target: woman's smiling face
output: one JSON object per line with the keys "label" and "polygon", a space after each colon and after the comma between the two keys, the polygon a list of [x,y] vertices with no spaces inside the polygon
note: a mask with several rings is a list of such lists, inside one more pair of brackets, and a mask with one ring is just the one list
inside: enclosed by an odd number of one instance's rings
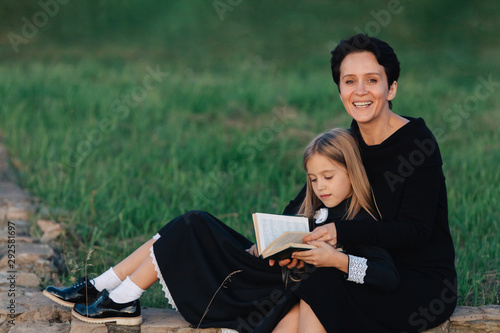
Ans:
{"label": "woman's smiling face", "polygon": [[390,111],[388,102],[395,97],[397,88],[397,83],[393,82],[389,88],[384,67],[379,64],[374,54],[370,52],[356,52],[350,54],[345,57],[340,66],[340,80],[339,85],[340,97],[346,110],[350,116],[360,124],[367,124],[376,121],[382,116],[387,115]]}

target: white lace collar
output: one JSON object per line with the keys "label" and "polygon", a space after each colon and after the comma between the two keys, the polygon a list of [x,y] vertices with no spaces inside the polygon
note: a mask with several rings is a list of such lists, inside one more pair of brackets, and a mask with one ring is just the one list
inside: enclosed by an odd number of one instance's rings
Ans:
{"label": "white lace collar", "polygon": [[315,222],[317,224],[323,223],[328,217],[328,208],[322,208],[317,211],[316,212],[314,216]]}

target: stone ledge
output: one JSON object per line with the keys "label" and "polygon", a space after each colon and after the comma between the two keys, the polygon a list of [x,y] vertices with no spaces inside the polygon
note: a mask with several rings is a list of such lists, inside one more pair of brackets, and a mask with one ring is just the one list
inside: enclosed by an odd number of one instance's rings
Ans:
{"label": "stone ledge", "polygon": [[[21,201],[21,202],[25,201],[29,199],[29,194],[23,190],[16,184],[12,182],[8,181],[0,181],[0,203],[7,203]],[[18,207],[12,207],[11,214],[15,215],[19,212]],[[24,218],[27,215],[23,215]]]}
{"label": "stone ledge", "polygon": [[487,305],[480,307],[460,306],[456,308],[450,319],[438,327],[425,331],[425,333],[436,333],[441,332],[457,333],[478,332],[476,333],[485,332],[500,332],[500,305]]}
{"label": "stone ledge", "polygon": [[[167,332],[186,333],[202,332],[207,333],[222,333],[226,330],[220,328],[196,329],[186,322],[178,312],[172,310],[153,308],[142,308],[143,324],[139,326],[120,326],[112,324],[102,324],[98,325],[86,323],[72,317],[69,309],[56,304],[44,296],[41,292],[19,287],[16,297],[16,308],[14,312],[14,326],[8,323],[12,318],[8,309],[4,306],[0,309],[0,332],[4,333],[31,332],[105,333],[163,333]],[[481,307],[458,307],[450,319],[439,327],[426,331],[428,333],[500,332],[500,305],[490,305]],[[5,289],[0,288],[0,293],[5,293]]]}
{"label": "stone ledge", "polygon": [[143,323],[139,326],[122,326],[111,324],[91,324],[83,322],[75,318],[72,317],[70,333],[167,333],[192,333],[196,332],[205,333],[221,333],[223,329],[217,328],[197,329],[192,327],[188,322],[186,322],[178,312],[172,310],[153,308],[142,308]]}
{"label": "stone ledge", "polygon": [[[109,332],[118,333],[129,333],[144,332],[151,333],[170,332],[189,333],[193,332],[214,333],[223,332],[219,328],[202,329],[197,330],[187,323],[178,312],[172,310],[153,308],[145,308],[142,310],[143,314],[143,324],[140,326],[120,326],[112,324],[91,324],[83,322],[71,316],[71,312],[69,308],[58,305],[46,297],[39,291],[34,291],[31,289],[18,287],[15,291],[15,296],[14,300],[15,308],[11,311],[5,303],[0,309],[0,333],[35,332],[59,332],[82,333],[105,333]],[[0,294],[7,295],[8,287],[0,287]]]}

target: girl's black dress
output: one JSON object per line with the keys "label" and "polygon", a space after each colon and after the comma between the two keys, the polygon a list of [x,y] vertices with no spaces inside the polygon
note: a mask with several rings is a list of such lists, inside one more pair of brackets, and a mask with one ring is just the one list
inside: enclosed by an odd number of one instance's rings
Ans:
{"label": "girl's black dress", "polygon": [[253,245],[250,241],[208,213],[200,211],[191,211],[171,221],[158,232],[160,238],[153,244],[152,251],[156,267],[161,271],[160,282],[166,283],[177,308],[183,317],[194,326],[231,328],[243,332],[271,332],[274,327],[297,301],[291,290],[286,288],[282,280],[281,266],[270,267],[267,260],[260,259],[245,251]]}
{"label": "girl's black dress", "polygon": [[[173,220],[159,231],[160,238],[154,243],[152,250],[155,265],[158,270],[161,283],[166,285],[176,307],[187,321],[196,326],[201,322],[200,327],[217,327],[232,328],[242,332],[270,332],[299,299],[295,294],[301,284],[305,283],[316,268],[312,267],[306,272],[291,272],[293,279],[287,277],[284,283],[282,267],[270,267],[268,261],[255,257],[245,251],[253,244],[244,237],[208,213],[199,211],[192,211]],[[367,268],[364,283],[383,289],[394,289],[399,284],[399,277],[393,261],[387,252],[381,248],[352,245],[348,250],[353,260],[367,260]],[[348,199],[336,207],[328,209],[328,218],[322,224],[343,218],[348,204]],[[339,275],[341,279],[355,285],[355,272]],[[368,218],[361,212],[356,218],[361,217]],[[228,280],[224,281],[230,274],[234,273]],[[208,312],[203,316],[208,307]]]}

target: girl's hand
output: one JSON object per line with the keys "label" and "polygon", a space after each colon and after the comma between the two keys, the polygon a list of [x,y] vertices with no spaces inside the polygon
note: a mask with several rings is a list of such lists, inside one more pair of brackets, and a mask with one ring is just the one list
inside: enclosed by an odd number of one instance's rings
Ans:
{"label": "girl's hand", "polygon": [[[287,266],[287,268],[291,269],[295,267],[299,268],[299,269],[304,267],[304,262],[297,259],[291,259],[293,260],[287,259],[283,260],[279,260],[278,262],[279,266],[284,267],[282,266]],[[269,265],[273,267],[276,261],[277,260],[271,260],[270,258],[269,263]]]}
{"label": "girl's hand", "polygon": [[317,248],[305,251],[295,252],[292,255],[292,257],[295,261],[297,259],[317,267],[334,267],[344,272],[348,272],[348,256],[344,253],[337,250],[332,246],[326,242],[320,241],[313,241],[308,244],[318,247]]}
{"label": "girl's hand", "polygon": [[[279,261],[279,265],[282,266],[288,266],[288,268],[294,268],[292,267],[302,268],[304,265],[304,263],[297,260],[290,260],[286,259],[288,260],[283,260]],[[246,250],[249,253],[257,257],[259,256],[257,251],[256,244],[253,244],[250,248]],[[269,262],[270,266],[274,266],[274,265],[276,261],[274,260],[269,260]]]}
{"label": "girl's hand", "polygon": [[330,223],[316,228],[308,235],[303,238],[303,243],[309,243],[313,241],[318,241],[327,242],[330,246],[336,247],[337,241],[337,237],[336,228],[334,223]]}
{"label": "girl's hand", "polygon": [[256,257],[258,257],[259,256],[257,251],[256,244],[253,244],[250,248],[246,250],[249,253]]}

